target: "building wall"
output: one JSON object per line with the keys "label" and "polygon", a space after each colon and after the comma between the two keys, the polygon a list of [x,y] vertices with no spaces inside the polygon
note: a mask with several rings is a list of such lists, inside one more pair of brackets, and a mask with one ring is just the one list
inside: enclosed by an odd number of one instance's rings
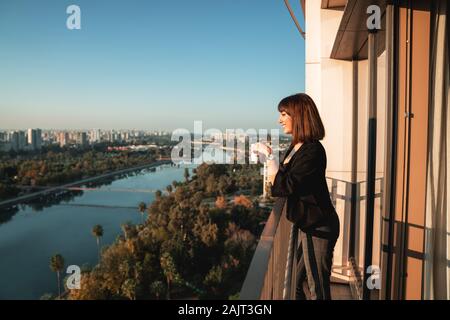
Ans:
{"label": "building wall", "polygon": [[[382,296],[394,299],[410,299],[433,298],[438,291],[440,298],[450,293],[448,260],[439,260],[450,256],[447,230],[439,230],[448,225],[448,212],[441,225],[435,225],[428,216],[429,234],[441,232],[443,239],[437,246],[431,236],[427,240],[425,222],[427,183],[427,152],[435,146],[429,144],[430,95],[436,94],[429,88],[434,51],[430,49],[433,38],[432,12],[435,5],[441,1],[430,1],[420,0],[399,5],[399,18],[393,22],[398,28],[398,39],[394,45],[398,60],[392,73],[388,75],[386,71],[386,52],[378,58],[377,99],[377,178],[384,178],[385,151],[391,149],[392,141],[386,141],[386,115],[391,111],[396,114],[394,136],[398,138],[393,146],[395,156],[392,191],[382,195],[391,202],[392,208],[383,208],[381,198],[375,198],[373,264],[380,265],[381,247],[381,214],[388,218],[391,213],[394,218],[392,251],[383,255],[384,268],[388,257],[392,257],[392,269],[389,274],[383,271],[383,283],[390,282],[390,292],[382,292]],[[334,60],[329,58],[343,12],[334,10],[321,10],[321,1],[306,0],[306,92],[316,101],[328,134],[323,142],[328,154],[328,169],[327,176],[350,181],[351,162],[353,63]],[[360,195],[365,195],[367,151],[368,87],[368,61],[359,61],[358,66],[358,118],[357,181],[361,183]],[[361,200],[357,214],[357,262],[361,267],[364,254],[365,202]],[[387,110],[386,79],[396,79],[392,96],[395,100],[391,110]],[[439,257],[430,262],[424,273],[424,259],[430,256],[430,252]],[[337,245],[337,260],[343,261],[339,251],[343,248],[342,235]],[[440,201],[442,194],[433,195],[434,190],[428,190],[434,201]],[[376,193],[382,192],[383,183],[376,183]],[[435,265],[437,260],[443,265],[439,274]],[[428,215],[436,215],[431,202]],[[341,221],[342,204],[336,206]],[[435,78],[443,82],[440,72]],[[382,245],[388,246],[386,239]],[[430,251],[425,254],[425,247]],[[384,228],[388,231],[387,222]],[[413,113],[408,117],[408,111]]]}
{"label": "building wall", "polygon": [[[310,0],[306,2],[306,53],[305,57],[306,69],[306,93],[310,95],[316,103],[323,119],[327,134],[323,142],[326,148],[328,157],[328,176],[349,180],[351,167],[351,142],[353,69],[352,62],[329,59],[336,36],[344,11],[321,9],[321,1]],[[358,66],[358,170],[359,171],[358,180],[362,182],[365,178],[367,127],[368,112],[367,105],[367,70],[368,66],[367,61],[359,61]],[[378,133],[377,137],[380,146],[384,143],[385,115],[385,54],[378,58]],[[377,171],[382,175],[383,169],[384,149],[380,147],[377,156]]]}
{"label": "building wall", "polygon": [[310,95],[316,103],[322,118],[326,131],[326,136],[323,142],[327,152],[328,162],[327,170],[329,175],[338,178],[349,177],[349,172],[351,168],[351,133],[347,128],[351,128],[352,92],[352,63],[329,59],[330,55],[343,12],[334,10],[322,10],[320,1],[306,1],[306,9],[305,22],[306,30],[306,50],[305,61],[306,93]]}
{"label": "building wall", "polygon": [[[398,79],[399,84],[398,94],[397,145],[396,172],[395,176],[396,182],[394,216],[395,216],[393,266],[393,285],[391,295],[394,299],[422,299],[422,291],[425,211],[427,154],[429,79],[429,63],[430,11],[418,9],[399,8]],[[405,117],[410,111],[414,117]]]}
{"label": "building wall", "polygon": [[[331,53],[339,26],[343,15],[343,11],[335,10],[321,9],[321,1],[307,0],[305,12],[306,46],[306,93],[312,97],[317,105],[326,129],[326,136],[323,143],[327,153],[327,176],[351,182],[352,145],[353,93],[353,62],[330,59]],[[367,157],[368,90],[368,61],[358,61],[357,66],[358,120],[357,181],[361,183],[360,195],[365,196],[365,188]],[[377,178],[384,178],[385,139],[386,91],[386,56],[384,52],[378,59],[377,96]],[[363,268],[365,229],[365,200],[359,203],[358,212],[357,237],[358,243],[356,247],[357,255],[357,263]],[[381,198],[376,198],[375,202],[373,264],[380,265],[381,217],[382,203]],[[344,244],[342,236],[336,245],[336,252],[335,261],[340,261]],[[343,228],[344,217],[342,216],[343,206],[338,203],[336,207],[341,221],[341,235],[345,232]],[[376,186],[376,193],[381,192],[381,181],[377,181]],[[342,189],[337,191],[342,195]]]}

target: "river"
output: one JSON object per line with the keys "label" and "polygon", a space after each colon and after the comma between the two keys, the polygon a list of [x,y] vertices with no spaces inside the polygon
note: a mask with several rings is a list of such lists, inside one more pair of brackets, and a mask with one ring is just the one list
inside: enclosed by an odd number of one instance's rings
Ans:
{"label": "river", "polygon": [[[74,197],[40,208],[30,205],[21,205],[16,213],[0,224],[0,299],[38,299],[45,293],[57,294],[56,274],[49,269],[50,257],[59,252],[65,258],[65,266],[72,265],[82,266],[86,264],[93,267],[98,260],[96,240],[91,231],[94,225],[99,224],[103,226],[104,232],[101,242],[103,246],[111,244],[121,232],[121,224],[128,222],[135,223],[140,223],[142,218],[136,207],[141,202],[148,204],[154,200],[153,190],[159,189],[163,190],[175,180],[179,181],[183,180],[184,167],[174,167],[167,165],[163,165],[156,168],[155,172],[145,169],[131,175],[118,177],[107,185],[99,186],[90,190],[80,192]],[[67,274],[62,273],[62,278]]]}

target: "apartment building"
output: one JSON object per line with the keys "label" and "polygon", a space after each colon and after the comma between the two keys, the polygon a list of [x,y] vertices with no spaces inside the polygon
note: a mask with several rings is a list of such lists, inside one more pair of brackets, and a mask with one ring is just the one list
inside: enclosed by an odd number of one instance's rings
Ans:
{"label": "apartment building", "polygon": [[[449,138],[449,30],[448,15],[450,4],[445,0],[384,1],[366,0],[301,0],[305,24],[298,41],[305,41],[306,92],[316,101],[327,132],[324,142],[328,157],[328,178],[331,196],[341,220],[341,236],[335,250],[333,274],[333,281],[349,285],[354,299],[450,299],[450,227],[448,194]],[[295,255],[296,233],[280,212],[281,206],[275,206],[254,257],[241,293],[241,298],[288,299],[293,297],[295,278],[292,260]]]}

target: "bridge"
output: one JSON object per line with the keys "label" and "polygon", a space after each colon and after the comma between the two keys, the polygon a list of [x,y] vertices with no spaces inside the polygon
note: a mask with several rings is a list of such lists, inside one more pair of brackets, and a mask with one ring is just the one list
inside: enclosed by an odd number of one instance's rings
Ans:
{"label": "bridge", "polygon": [[97,188],[77,187],[69,187],[71,188],[66,188],[67,190],[82,191],[88,191],[103,192],[107,191],[108,192],[122,192],[143,193],[154,193],[158,190],[156,189],[146,189],[126,188]]}
{"label": "bridge", "polygon": [[65,203],[63,204],[59,204],[59,206],[81,207],[98,208],[117,209],[127,209],[136,210],[140,209],[136,206],[137,207],[129,206],[119,206],[113,205],[93,204],[89,204],[79,203],[81,204],[73,203]]}
{"label": "bridge", "polygon": [[[94,187],[63,187],[65,186],[58,187],[36,186],[32,187],[28,186],[15,186],[18,188],[23,189],[46,190],[52,189],[53,190],[59,190],[78,191],[101,192],[121,192],[144,193],[154,193],[159,189],[149,189],[127,188],[116,188]],[[162,190],[161,190],[163,192],[167,192]]]}

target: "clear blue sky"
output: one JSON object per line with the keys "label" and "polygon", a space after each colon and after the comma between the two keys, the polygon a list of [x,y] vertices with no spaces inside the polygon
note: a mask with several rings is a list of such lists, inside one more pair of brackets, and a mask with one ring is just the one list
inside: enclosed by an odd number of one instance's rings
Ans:
{"label": "clear blue sky", "polygon": [[[193,120],[204,120],[204,128],[278,128],[276,106],[280,99],[290,94],[304,90],[304,44],[282,0],[73,0],[0,0],[0,128],[5,129],[32,127],[70,129],[105,128],[125,129],[130,128],[172,130],[176,128],[193,129]],[[75,3],[81,7],[81,30],[67,30],[66,25],[66,7]],[[303,26],[299,1],[291,1]]]}

